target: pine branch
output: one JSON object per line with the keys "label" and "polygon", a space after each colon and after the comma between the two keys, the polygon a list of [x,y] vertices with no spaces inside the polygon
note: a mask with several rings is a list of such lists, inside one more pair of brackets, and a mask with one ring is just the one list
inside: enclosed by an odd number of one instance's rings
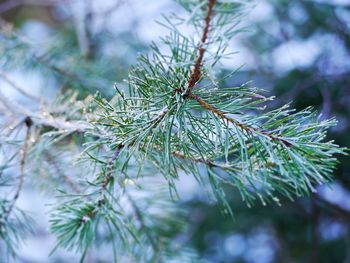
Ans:
{"label": "pine branch", "polygon": [[[329,152],[323,147],[321,141],[325,134],[325,129],[334,123],[332,121],[319,123],[309,109],[295,114],[286,107],[254,116],[245,114],[244,110],[257,110],[260,104],[270,100],[256,93],[255,89],[246,86],[217,89],[217,85],[208,85],[195,91],[192,90],[200,79],[198,72],[203,72],[204,51],[197,47],[198,55],[189,78],[186,82],[190,88],[184,89],[184,76],[188,71],[171,64],[174,61],[186,63],[187,53],[182,50],[189,49],[188,41],[174,29],[174,34],[180,36],[172,38],[180,47],[178,51],[175,44],[166,39],[174,57],[164,55],[154,46],[154,58],[141,57],[139,66],[130,73],[130,97],[121,96],[119,105],[100,106],[107,112],[99,124],[110,128],[112,133],[116,134],[120,143],[133,141],[135,145],[130,155],[137,150],[153,161],[161,169],[165,169],[164,174],[172,186],[172,179],[177,177],[176,167],[180,165],[173,157],[189,160],[191,164],[180,168],[196,173],[195,163],[201,163],[207,165],[211,175],[225,183],[234,185],[241,191],[243,196],[255,194],[265,203],[263,195],[277,200],[272,193],[277,191],[290,197],[290,191],[300,195],[314,190],[313,185],[328,180],[328,168],[333,166],[334,158],[330,159],[329,167],[324,167],[320,160],[313,157],[312,147],[320,147],[319,158],[326,158],[336,153],[342,153],[343,149],[339,148],[331,143],[325,143],[324,147],[329,147]],[[215,2],[207,2],[207,12],[204,19],[204,32],[201,39],[206,42],[209,37],[210,24],[217,20],[221,21],[219,27],[226,25],[219,11],[215,11]],[[163,107],[162,102],[166,104],[168,111],[161,124],[154,127],[148,124],[153,121],[147,116]],[[221,41],[213,30],[210,43]],[[216,9],[223,11],[226,16],[229,12],[223,8],[231,4],[224,4]],[[224,174],[214,171],[213,167],[223,170]],[[225,33],[232,37],[231,29]],[[192,112],[200,110],[198,115]],[[221,188],[216,182],[216,189]],[[197,105],[189,101],[197,101]],[[194,21],[200,21],[197,16]],[[264,187],[257,187],[262,183]],[[223,201],[225,198],[219,193]],[[215,18],[214,13],[220,17]]]}
{"label": "pine branch", "polygon": [[[227,116],[224,112],[211,105],[205,101],[197,95],[193,94],[192,89],[197,83],[201,79],[202,63],[205,51],[204,46],[208,37],[211,19],[213,15],[213,10],[217,0],[208,0],[208,10],[207,14],[205,18],[205,25],[202,36],[200,44],[198,48],[198,56],[194,66],[194,68],[190,77],[188,83],[187,91],[183,94],[184,98],[190,98],[196,100],[203,108],[212,112],[217,115],[221,118],[237,126],[243,130],[248,133],[258,133],[269,137],[271,140],[278,141],[288,146],[291,146],[291,143],[284,139],[269,133],[255,128],[249,127],[232,118]],[[182,93],[182,89],[177,89],[174,91],[179,91]]]}
{"label": "pine branch", "polygon": [[[315,191],[315,185],[330,182],[337,161],[334,155],[343,154],[346,150],[325,139],[328,128],[335,124],[335,120],[319,121],[316,113],[309,108],[297,112],[285,106],[272,110],[265,110],[265,103],[271,99],[261,95],[260,91],[247,83],[237,87],[227,86],[222,79],[217,80],[205,73],[225,56],[228,42],[237,33],[235,28],[245,6],[235,1],[206,0],[196,1],[179,0],[189,13],[188,21],[174,15],[165,18],[165,26],[171,30],[171,34],[162,39],[168,51],[153,44],[149,56],[139,56],[137,65],[130,70],[127,89],[121,90],[116,87],[117,95],[109,101],[96,94],[94,102],[77,101],[77,96],[67,92],[41,113],[33,112],[11,101],[0,93],[0,102],[11,111],[13,116],[19,116],[39,127],[38,141],[31,150],[41,149],[41,153],[59,141],[62,146],[70,133],[79,133],[81,141],[75,142],[83,151],[76,164],[80,181],[83,188],[71,193],[62,189],[52,210],[50,222],[52,231],[57,237],[57,246],[82,253],[83,257],[93,243],[98,243],[97,238],[113,240],[113,251],[127,251],[136,262],[149,262],[172,259],[174,247],[166,230],[177,222],[179,210],[170,200],[169,189],[172,195],[177,196],[175,181],[184,173],[194,176],[200,183],[211,186],[213,197],[231,213],[225,191],[227,185],[238,190],[248,205],[258,198],[264,205],[268,201],[279,202],[278,196],[283,195],[292,199]],[[90,84],[88,79],[82,79],[78,73],[58,67],[58,63],[50,61],[49,53],[41,56],[29,49],[29,57],[71,83]],[[193,27],[195,34],[186,37],[178,27],[185,23]],[[154,187],[151,180],[161,180],[161,185],[168,187],[165,194]],[[59,168],[53,167],[53,172],[60,173]],[[162,211],[162,216],[157,215],[156,211]]]}

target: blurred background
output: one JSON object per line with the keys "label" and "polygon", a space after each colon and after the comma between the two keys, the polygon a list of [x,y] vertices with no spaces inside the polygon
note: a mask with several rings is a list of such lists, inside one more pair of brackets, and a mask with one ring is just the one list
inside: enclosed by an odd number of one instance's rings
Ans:
{"label": "blurred background", "polygon": [[[39,106],[38,97],[53,98],[57,90],[76,89],[81,97],[100,91],[107,98],[114,94],[113,83],[123,84],[130,66],[135,63],[138,52],[146,52],[151,41],[160,42],[159,38],[168,32],[154,21],[162,19],[162,14],[182,11],[173,0],[0,0],[0,91],[23,105],[34,109]],[[350,147],[350,0],[256,0],[239,27],[246,29],[231,42],[230,50],[239,52],[223,62],[218,73],[224,74],[226,69],[241,68],[231,79],[227,80],[228,85],[240,84],[252,80],[254,86],[265,89],[267,94],[277,96],[271,106],[276,107],[290,102],[294,108],[299,109],[312,105],[321,113],[320,118],[336,117],[339,122],[328,135],[343,147]],[[316,193],[293,201],[281,200],[282,207],[272,204],[263,207],[260,203],[250,209],[243,203],[237,193],[228,190],[228,196],[235,215],[234,219],[224,216],[216,205],[202,197],[200,188],[188,181],[179,183],[181,199],[179,204],[190,211],[188,218],[189,225],[186,233],[179,233],[178,238],[191,247],[207,262],[270,263],[308,262],[313,263],[350,263],[350,162],[348,157],[341,157],[338,168],[334,175],[335,180],[332,184],[318,188]],[[46,202],[50,202],[50,196],[27,187],[19,202],[19,206],[30,212],[39,227],[20,249],[18,262],[76,262],[77,256],[60,250],[55,256],[47,257],[56,240],[48,233]],[[110,262],[96,254],[90,262]],[[7,37],[5,32],[14,30],[19,36]],[[0,111],[7,111],[4,106],[0,104]],[[33,97],[23,94],[23,90]]]}

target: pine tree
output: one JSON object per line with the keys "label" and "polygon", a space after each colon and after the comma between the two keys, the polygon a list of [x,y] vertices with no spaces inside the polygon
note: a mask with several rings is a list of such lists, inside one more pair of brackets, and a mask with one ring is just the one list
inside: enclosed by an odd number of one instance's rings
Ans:
{"label": "pine tree", "polygon": [[[44,174],[48,176],[36,178],[46,188],[58,188],[56,203],[51,206],[51,231],[57,236],[57,246],[80,253],[83,261],[91,245],[111,245],[115,261],[128,257],[140,262],[167,262],[172,259],[185,261],[196,260],[196,255],[190,249],[174,246],[175,234],[185,229],[185,211],[177,205],[177,181],[180,176],[193,176],[204,189],[210,186],[209,194],[222,208],[223,213],[233,215],[224,192],[237,189],[249,207],[257,200],[263,203],[279,202],[279,196],[285,196],[291,199],[310,194],[316,185],[329,183],[337,161],[334,155],[343,154],[346,150],[325,139],[328,128],[337,123],[334,119],[320,121],[318,115],[310,108],[297,112],[287,105],[270,111],[266,107],[273,98],[262,95],[263,91],[251,86],[250,82],[234,87],[226,85],[225,80],[234,75],[237,69],[227,76],[217,78],[213,73],[219,61],[231,55],[226,52],[230,40],[239,32],[238,23],[246,12],[247,4],[239,1],[213,0],[178,0],[187,13],[186,19],[173,14],[164,17],[163,25],[171,32],[162,39],[162,47],[152,43],[150,54],[140,56],[136,65],[130,69],[125,87],[115,84],[115,94],[111,99],[100,93],[81,99],[73,89],[65,88],[51,104],[44,103],[39,111],[32,111],[10,100],[0,93],[0,101],[11,114],[12,124],[1,124],[1,149],[3,156],[1,167],[0,186],[5,189],[11,188],[13,193],[0,199],[0,237],[9,254],[14,255],[21,240],[31,229],[27,214],[15,207],[24,183],[31,174]],[[49,54],[37,54],[32,46],[18,34],[5,27],[1,34],[3,49],[13,50],[1,58],[4,69],[15,67],[19,57],[25,67],[41,67],[72,86],[91,86],[91,83],[77,73],[71,73],[61,65],[53,64]],[[194,33],[188,35],[182,34],[184,26]],[[15,169],[17,176],[11,176],[10,169]]]}

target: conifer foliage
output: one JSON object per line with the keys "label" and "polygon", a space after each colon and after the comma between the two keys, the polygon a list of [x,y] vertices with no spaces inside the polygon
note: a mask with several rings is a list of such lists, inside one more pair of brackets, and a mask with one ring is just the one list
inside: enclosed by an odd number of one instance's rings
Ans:
{"label": "conifer foliage", "polygon": [[[43,104],[39,112],[30,111],[1,95],[0,101],[11,113],[17,123],[1,124],[1,145],[2,156],[0,186],[13,193],[0,199],[0,239],[6,246],[8,252],[14,254],[22,236],[16,229],[30,230],[27,215],[16,208],[16,202],[28,177],[43,181],[37,183],[54,189],[58,188],[56,202],[51,205],[51,232],[57,236],[57,246],[81,253],[83,261],[91,246],[110,245],[116,261],[125,257],[133,258],[140,262],[166,262],[170,259],[188,260],[196,257],[189,249],[175,246],[173,240],[178,231],[184,231],[186,212],[177,206],[177,181],[180,176],[193,176],[203,188],[210,186],[210,194],[222,206],[225,213],[233,214],[225,195],[226,191],[238,190],[249,207],[258,198],[264,205],[270,201],[279,203],[279,196],[285,196],[291,199],[309,194],[317,185],[329,182],[337,162],[335,155],[344,153],[344,149],[325,139],[327,130],[337,122],[333,119],[320,121],[317,113],[310,108],[298,112],[286,106],[270,110],[265,107],[274,98],[261,95],[262,91],[246,83],[239,86],[228,86],[225,80],[236,72],[219,79],[213,73],[216,64],[230,55],[226,51],[230,41],[240,30],[236,27],[248,5],[239,1],[215,0],[178,0],[186,12],[186,17],[171,14],[164,17],[163,25],[171,32],[163,38],[161,46],[152,43],[150,54],[139,56],[137,65],[130,69],[125,89],[115,85],[115,96],[110,100],[99,94],[78,100],[75,91],[65,90],[50,104]],[[28,48],[27,43],[14,33],[4,32],[1,36],[5,43],[22,43],[17,48]],[[36,55],[24,58],[38,64],[44,64]],[[49,65],[43,65],[59,74],[65,71]],[[191,34],[184,34],[183,27]],[[3,60],[4,65],[12,62]]]}

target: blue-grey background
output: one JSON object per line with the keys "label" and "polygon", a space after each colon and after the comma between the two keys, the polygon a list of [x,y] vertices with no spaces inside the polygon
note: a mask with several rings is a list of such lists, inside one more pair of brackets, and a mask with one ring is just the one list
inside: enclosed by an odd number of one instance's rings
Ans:
{"label": "blue-grey background", "polygon": [[[236,85],[252,79],[254,85],[264,89],[271,95],[277,95],[271,106],[275,107],[291,102],[292,106],[299,109],[312,105],[322,113],[321,118],[337,117],[339,124],[331,130],[329,136],[342,146],[350,147],[350,0],[256,0],[240,25],[246,29],[235,38],[230,45],[230,50],[239,52],[219,65],[222,70],[243,67],[229,82]],[[325,263],[350,262],[350,163],[348,157],[341,157],[339,166],[334,175],[335,181],[328,187],[319,187],[317,193],[306,198],[301,198],[294,201],[282,200],[282,207],[273,204],[266,206],[259,204],[249,209],[234,191],[228,190],[228,196],[235,215],[234,219],[223,216],[218,207],[202,198],[201,189],[187,178],[179,182],[180,203],[190,211],[188,232],[179,234],[185,243],[195,249],[201,257],[209,262],[275,263],[302,262]],[[177,4],[170,0],[11,0],[1,0],[0,5],[0,17],[10,23],[35,47],[51,48],[63,62],[74,61],[74,51],[84,49],[84,40],[81,35],[86,7],[92,13],[92,19],[89,23],[89,31],[98,54],[94,54],[86,63],[71,63],[71,73],[79,66],[85,70],[81,78],[94,79],[89,85],[73,87],[83,94],[93,93],[98,89],[106,96],[113,95],[113,82],[121,83],[126,76],[129,66],[134,63],[139,52],[147,52],[147,45],[154,41],[159,42],[159,37],[168,32],[154,20],[162,20],[161,15],[171,12],[182,12]],[[28,185],[19,200],[19,206],[30,212],[38,227],[34,235],[29,237],[19,251],[19,258],[14,262],[77,262],[77,256],[62,250],[49,258],[48,254],[55,244],[55,238],[48,233],[48,217],[46,204],[52,201],[46,192],[40,193]],[[59,78],[39,69],[27,70],[20,66],[16,69],[6,70],[6,76],[35,96],[43,96],[48,99],[52,98],[57,90],[63,88]],[[0,88],[3,93],[22,104],[35,109],[38,105],[20,94],[0,78]],[[91,251],[87,262],[111,262],[101,251]],[[60,55],[62,46],[73,53],[62,59]],[[0,111],[7,111],[1,104]]]}

